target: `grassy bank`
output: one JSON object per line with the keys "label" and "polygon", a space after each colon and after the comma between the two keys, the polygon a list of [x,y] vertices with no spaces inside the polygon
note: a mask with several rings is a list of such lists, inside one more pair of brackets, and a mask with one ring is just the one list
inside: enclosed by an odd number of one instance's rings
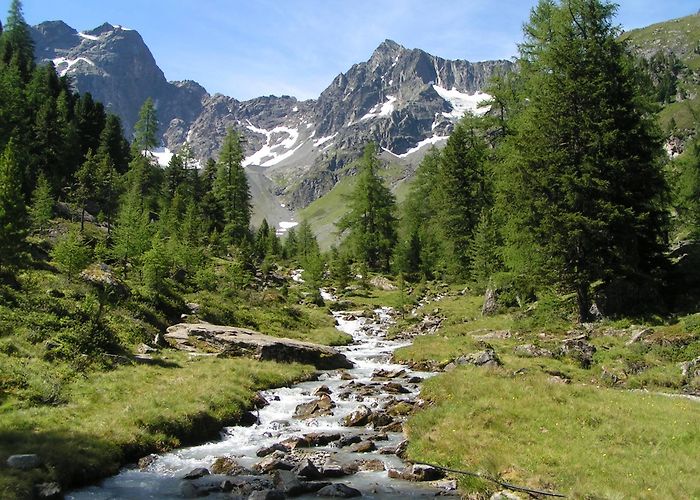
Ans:
{"label": "grassy bank", "polygon": [[[583,327],[573,323],[551,298],[525,310],[511,309],[489,317],[481,316],[482,298],[450,290],[444,298],[420,308],[417,317],[400,322],[398,329],[408,328],[426,314],[439,315],[443,321],[436,334],[416,336],[412,345],[396,351],[395,359],[407,363],[430,363],[442,367],[459,356],[492,348],[503,365],[496,368],[464,366],[435,377],[423,385],[422,394],[432,405],[408,421],[411,459],[487,474],[515,484],[560,492],[575,498],[694,498],[700,497],[700,469],[697,452],[700,447],[700,402],[662,393],[697,392],[700,380],[683,378],[679,363],[700,357],[700,317],[696,315],[634,323],[628,320],[606,321]],[[557,352],[565,338],[584,335],[595,350],[589,363],[584,364],[578,357]],[[486,496],[500,487],[480,480],[462,478],[459,486],[466,492]],[[532,356],[517,348],[526,344],[549,354]],[[639,340],[629,342],[639,331],[646,331]]]}
{"label": "grassy bank", "polygon": [[0,459],[3,464],[10,454],[37,453],[45,463],[45,468],[27,473],[0,467],[0,498],[27,498],[35,482],[57,481],[66,486],[79,485],[116,472],[121,465],[152,452],[160,452],[185,444],[215,438],[222,426],[234,422],[249,405],[255,392],[263,388],[285,385],[309,376],[314,372],[312,367],[294,364],[281,364],[240,359],[219,359],[208,357],[191,357],[180,353],[165,351],[154,365],[123,366],[107,372],[95,372],[75,380],[64,389],[66,403],[56,406],[43,405],[9,409],[7,403],[0,413]]}
{"label": "grassy bank", "polygon": [[[698,459],[700,440],[700,403],[683,399],[574,384],[568,385],[550,383],[544,374],[528,374],[514,377],[509,370],[487,370],[471,367],[464,367],[427,381],[421,395],[434,403],[430,408],[419,413],[410,420],[408,429],[410,440],[409,455],[412,459],[464,470],[486,473],[518,485],[557,491],[576,498],[698,498],[700,494],[700,466]],[[472,479],[462,479],[460,485],[464,490],[486,494],[498,486]]]}

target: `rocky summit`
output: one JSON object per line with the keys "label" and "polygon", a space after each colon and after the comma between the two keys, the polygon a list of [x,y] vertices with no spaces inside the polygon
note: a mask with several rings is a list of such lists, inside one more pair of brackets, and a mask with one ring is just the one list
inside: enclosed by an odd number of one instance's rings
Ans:
{"label": "rocky summit", "polygon": [[70,76],[79,92],[89,92],[109,110],[122,118],[127,135],[131,134],[140,107],[147,97],[154,98],[159,116],[163,145],[159,159],[164,162],[187,141],[200,161],[214,156],[220,147],[227,127],[233,126],[246,138],[246,166],[254,179],[252,183],[256,204],[267,197],[269,206],[301,208],[329,191],[338,180],[338,170],[357,156],[368,141],[376,141],[387,158],[402,164],[414,164],[428,146],[445,140],[455,121],[467,111],[484,113],[477,105],[487,96],[481,92],[492,75],[510,70],[513,64],[508,61],[469,62],[462,60],[448,60],[431,55],[419,49],[408,49],[391,40],[382,42],[367,61],[353,65],[347,72],[339,74],[316,100],[301,101],[289,96],[268,96],[242,101],[219,94],[211,95],[200,85],[193,81],[168,82],[139,33],[120,26],[106,23],[92,30],[79,32],[61,21],[49,21],[34,27],[32,33],[39,62],[53,62],[59,74]]}

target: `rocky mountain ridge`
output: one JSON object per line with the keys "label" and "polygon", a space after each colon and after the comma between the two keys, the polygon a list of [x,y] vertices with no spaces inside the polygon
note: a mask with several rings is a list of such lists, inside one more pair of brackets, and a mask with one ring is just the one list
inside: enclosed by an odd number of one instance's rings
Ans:
{"label": "rocky mountain ridge", "polygon": [[492,61],[477,63],[439,58],[418,49],[408,49],[390,40],[383,41],[367,61],[353,65],[347,72],[339,74],[316,100],[301,101],[289,96],[268,96],[242,101],[220,94],[211,95],[194,81],[168,82],[139,33],[120,26],[106,23],[90,31],[79,32],[61,21],[50,21],[39,24],[32,30],[38,61],[52,61],[60,75],[69,75],[80,92],[88,92],[122,118],[127,134],[131,133],[141,105],[148,96],[154,98],[160,119],[164,148],[159,156],[165,161],[187,141],[199,159],[216,156],[228,126],[236,127],[246,138],[246,166],[266,178],[262,183],[271,191],[271,205],[287,204],[295,208],[304,206],[329,190],[337,180],[336,172],[359,154],[364,144],[371,140],[376,141],[390,159],[402,163],[428,145],[444,141],[456,120],[467,110],[478,112],[477,104],[486,97],[481,91],[492,74],[511,70],[510,61]]}

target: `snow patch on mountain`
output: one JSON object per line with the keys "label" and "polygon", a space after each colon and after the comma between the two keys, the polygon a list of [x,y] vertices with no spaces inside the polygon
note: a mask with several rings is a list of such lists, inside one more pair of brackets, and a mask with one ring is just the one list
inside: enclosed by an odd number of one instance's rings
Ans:
{"label": "snow patch on mountain", "polygon": [[256,127],[248,120],[246,127],[253,132],[259,134],[266,136],[266,140],[262,148],[253,154],[245,158],[243,162],[243,166],[256,165],[267,167],[272,166],[292,156],[303,144],[303,143],[294,148],[298,141],[299,137],[299,133],[298,129],[281,126],[268,130]]}
{"label": "snow patch on mountain", "polygon": [[89,59],[84,57],[79,57],[75,59],[70,59],[63,57],[53,58],[52,61],[56,69],[59,76],[62,77],[66,75],[71,69],[74,65],[81,61],[82,61],[94,67],[96,67],[95,63]]}
{"label": "snow patch on mountain", "polygon": [[86,33],[83,32],[79,32],[78,35],[82,38],[93,41],[97,41],[101,38],[99,37],[94,35],[90,35]]}
{"label": "snow patch on mountain", "polygon": [[381,148],[385,151],[398,158],[405,158],[418,151],[422,148],[428,145],[435,144],[448,139],[448,136],[433,136],[423,140],[419,142],[412,148],[401,154],[397,154],[390,150],[386,148]]}
{"label": "snow patch on mountain", "polygon": [[168,166],[174,154],[168,148],[164,147],[158,147],[160,148],[155,148],[149,152],[152,157],[156,160],[159,166],[164,167]]}
{"label": "snow patch on mountain", "polygon": [[479,106],[479,102],[490,99],[491,95],[478,91],[473,94],[469,94],[461,92],[453,88],[449,90],[440,86],[433,84],[433,89],[452,106],[452,112],[442,114],[447,118],[460,119],[466,112],[470,112],[476,115],[483,115],[489,110],[490,106]]}
{"label": "snow patch on mountain", "polygon": [[397,98],[393,96],[386,96],[387,101],[376,105],[366,114],[359,120],[362,121],[382,116],[388,116],[393,112],[395,108],[394,104]]}
{"label": "snow patch on mountain", "polygon": [[332,135],[323,137],[318,139],[313,143],[314,147],[318,147],[331,140],[336,137],[338,134],[337,132],[333,134]]}

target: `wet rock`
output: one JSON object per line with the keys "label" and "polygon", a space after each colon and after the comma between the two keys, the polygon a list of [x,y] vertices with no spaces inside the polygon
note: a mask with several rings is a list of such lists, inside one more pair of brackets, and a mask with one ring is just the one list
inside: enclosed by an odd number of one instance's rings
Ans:
{"label": "wet rock", "polygon": [[396,421],[388,425],[381,427],[378,429],[382,432],[403,432],[403,426],[402,422],[398,421]]}
{"label": "wet rock", "polygon": [[306,490],[303,484],[291,470],[276,470],[273,475],[273,483],[276,489],[290,496],[301,494]]}
{"label": "wet rock", "polygon": [[385,409],[386,413],[392,416],[405,416],[411,414],[415,408],[412,404],[405,401],[400,401],[390,405]]}
{"label": "wet rock", "polygon": [[448,491],[456,491],[458,486],[457,484],[457,480],[453,479],[443,479],[435,482],[435,486],[440,489]]}
{"label": "wet rock", "polygon": [[378,459],[370,459],[368,460],[360,460],[356,462],[360,471],[383,471],[387,469],[383,461]]}
{"label": "wet rock", "polygon": [[338,440],[337,447],[344,447],[356,444],[362,441],[362,436],[358,434],[350,435],[344,436]]}
{"label": "wet rock", "polygon": [[333,497],[344,498],[359,497],[363,495],[359,490],[350,487],[342,483],[335,483],[318,490],[317,495],[321,497]]}
{"label": "wet rock", "polygon": [[269,473],[278,470],[283,470],[290,471],[294,468],[294,464],[289,460],[285,460],[286,454],[280,451],[276,451],[253,466],[253,470],[262,473]]}
{"label": "wet rock", "polygon": [[372,380],[388,380],[403,377],[406,375],[406,371],[404,369],[394,370],[388,370],[380,369],[374,371],[372,375]]}
{"label": "wet rock", "polygon": [[552,357],[553,353],[549,350],[535,346],[534,344],[522,344],[524,345],[519,345],[514,348],[514,352],[517,356],[524,357]]}
{"label": "wet rock", "polygon": [[258,409],[264,408],[270,404],[268,400],[259,392],[258,391],[253,398],[252,403],[255,408]]}
{"label": "wet rock", "polygon": [[365,453],[370,452],[376,450],[376,446],[374,442],[370,440],[365,440],[351,446],[350,451],[357,453]]}
{"label": "wet rock", "polygon": [[322,472],[324,477],[333,478],[342,477],[350,474],[348,472],[343,466],[343,465],[333,458],[329,457],[324,464],[322,468]]}
{"label": "wet rock", "polygon": [[205,468],[195,468],[184,476],[183,479],[188,480],[192,480],[197,479],[210,474],[209,470]]}
{"label": "wet rock", "polygon": [[323,394],[317,399],[307,403],[303,403],[297,406],[295,410],[294,417],[301,419],[315,418],[317,417],[331,415],[333,414],[332,409],[336,406],[328,394]]}
{"label": "wet rock", "polygon": [[322,386],[316,389],[313,393],[314,396],[324,395],[328,395],[332,394],[332,392],[330,388],[326,385],[322,385]]}
{"label": "wet rock", "polygon": [[393,418],[387,414],[382,412],[381,413],[377,412],[378,413],[373,413],[370,417],[370,421],[375,429],[381,428],[391,424],[394,422]]}
{"label": "wet rock", "polygon": [[11,468],[22,470],[29,470],[37,468],[41,466],[42,462],[39,456],[35,454],[20,454],[16,455],[11,455],[7,460],[7,466]]}
{"label": "wet rock", "polygon": [[414,384],[418,384],[422,383],[424,379],[421,377],[416,376],[412,376],[406,381],[409,383]]}
{"label": "wet rock", "polygon": [[158,459],[158,455],[154,454],[151,454],[146,456],[139,459],[137,464],[139,469],[142,471],[146,469],[151,465]]}
{"label": "wet rock", "polygon": [[261,457],[265,457],[275,452],[275,451],[279,451],[286,454],[290,451],[290,447],[282,443],[275,443],[273,445],[259,449],[256,453],[256,456]]}
{"label": "wet rock", "polygon": [[410,393],[410,390],[403,386],[403,385],[396,382],[389,382],[383,385],[383,390],[386,392],[392,394],[405,394]]}
{"label": "wet rock", "polygon": [[54,482],[48,482],[37,484],[34,488],[34,498],[50,500],[62,500],[64,497],[62,492],[61,487],[58,483]]}
{"label": "wet rock", "polygon": [[236,475],[249,472],[248,470],[231,457],[217,457],[211,467],[211,471],[213,474]]}
{"label": "wet rock", "polygon": [[341,371],[340,378],[342,380],[354,380],[354,377],[349,373],[345,371],[343,371],[342,373]]}
{"label": "wet rock", "polygon": [[[304,447],[308,447],[325,446],[333,442],[337,441],[341,439],[341,434],[337,433],[308,433],[303,436]],[[302,443],[297,446],[302,447]]]}
{"label": "wet rock", "polygon": [[267,489],[252,492],[248,497],[248,500],[283,500],[287,498],[283,492],[277,490]]}
{"label": "wet rock", "polygon": [[202,497],[208,495],[208,491],[202,491],[195,485],[188,481],[184,481],[180,483],[180,493],[183,498],[193,498]]}
{"label": "wet rock", "polygon": [[363,426],[368,424],[369,420],[372,415],[372,411],[368,407],[364,405],[360,405],[358,408],[342,419],[342,424],[347,427]]}
{"label": "wet rock", "polygon": [[304,477],[305,479],[310,480],[321,479],[323,475],[312,461],[308,459],[303,459],[292,471],[298,476]]}
{"label": "wet rock", "polygon": [[397,445],[395,449],[394,454],[400,458],[405,458],[407,452],[408,446],[408,440],[403,440]]}
{"label": "wet rock", "polygon": [[445,475],[442,470],[426,465],[413,464],[415,465],[409,466],[402,470],[392,469],[388,470],[388,477],[395,479],[400,479],[417,482],[433,481],[435,480],[442,479]]}

